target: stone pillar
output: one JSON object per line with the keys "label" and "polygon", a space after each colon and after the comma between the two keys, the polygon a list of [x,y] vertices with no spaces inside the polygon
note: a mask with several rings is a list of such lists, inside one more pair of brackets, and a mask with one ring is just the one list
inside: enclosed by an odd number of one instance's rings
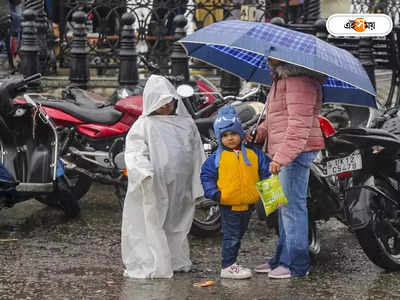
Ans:
{"label": "stone pillar", "polygon": [[177,41],[186,36],[185,26],[187,25],[187,21],[184,15],[176,15],[173,21],[175,29],[174,40],[175,41],[172,49],[171,58],[171,75],[176,76],[180,75],[184,77],[185,82],[189,81],[190,76],[189,72],[188,61],[189,60],[183,47]]}
{"label": "stone pillar", "polygon": [[312,24],[317,20],[320,18],[320,0],[305,0],[304,3],[304,23],[311,24]]}
{"label": "stone pillar", "polygon": [[120,38],[120,45],[119,56],[120,60],[119,77],[119,85],[128,87],[137,85],[139,81],[138,77],[137,60],[136,46],[134,25],[135,19],[134,14],[128,13],[124,13],[121,19],[122,23],[122,30]]}
{"label": "stone pillar", "polygon": [[363,37],[359,39],[358,48],[359,46],[359,56],[358,56],[360,61],[367,73],[374,87],[376,87],[375,72],[375,63],[374,59],[372,45],[373,47],[373,42],[371,38]]}
{"label": "stone pillar", "polygon": [[[21,62],[21,71],[25,78],[26,77],[38,73],[39,67],[39,60],[38,58],[39,48],[37,39],[35,23],[34,23],[36,16],[34,11],[30,9],[26,9],[23,13],[23,17],[24,21],[22,24],[22,37],[20,50]],[[39,83],[36,81],[29,84],[30,87],[38,87]]]}
{"label": "stone pillar", "polygon": [[321,19],[316,20],[314,24],[316,35],[316,37],[320,38],[322,40],[327,41],[328,37],[328,32],[326,28],[326,19],[321,18]]}
{"label": "stone pillar", "polygon": [[86,27],[86,21],[87,15],[82,11],[77,11],[72,14],[72,19],[74,23],[73,38],[71,45],[71,51],[70,74],[69,78],[71,83],[75,83],[80,85],[85,89],[90,78],[88,52],[89,54],[88,41]]}
{"label": "stone pillar", "polygon": [[39,71],[42,75],[47,74],[49,59],[48,47],[49,31],[47,20],[47,16],[44,9],[44,0],[25,0],[24,9],[32,9],[36,14],[36,18],[35,23],[37,30],[37,34],[39,49]]}

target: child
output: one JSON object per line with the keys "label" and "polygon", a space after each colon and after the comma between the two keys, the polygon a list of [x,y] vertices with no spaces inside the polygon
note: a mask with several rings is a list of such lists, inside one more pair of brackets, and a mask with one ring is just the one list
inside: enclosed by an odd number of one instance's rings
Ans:
{"label": "child", "polygon": [[222,246],[222,263],[221,278],[242,279],[249,278],[253,275],[250,270],[237,264],[237,258],[242,238],[247,229],[254,205],[260,198],[255,186],[255,182],[269,177],[269,159],[260,149],[244,146],[244,132],[235,110],[232,106],[224,106],[219,110],[214,125],[214,131],[219,143],[218,149],[206,160],[201,169],[201,180],[206,197],[219,202],[220,206],[222,230],[223,235]]}
{"label": "child", "polygon": [[167,79],[161,76],[152,75],[147,82],[143,94],[143,112],[141,116],[134,124],[127,135],[125,157],[128,173],[128,189],[124,204],[122,224],[121,243],[122,257],[125,268],[125,275],[132,278],[171,278],[174,272],[182,271],[187,272],[191,269],[187,236],[191,227],[194,213],[194,199],[203,196],[200,179],[200,168],[205,158],[202,144],[198,130],[192,118],[187,112],[174,87]]}

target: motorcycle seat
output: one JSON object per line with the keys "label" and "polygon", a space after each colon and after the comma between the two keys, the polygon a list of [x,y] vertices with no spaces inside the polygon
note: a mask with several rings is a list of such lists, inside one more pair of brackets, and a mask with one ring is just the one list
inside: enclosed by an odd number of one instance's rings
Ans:
{"label": "motorcycle seat", "polygon": [[70,99],[71,102],[79,106],[94,109],[98,108],[102,108],[106,106],[105,99],[100,99],[100,96],[98,96],[94,94],[90,94],[86,91],[78,88],[73,88],[69,90],[69,94],[72,99]]}
{"label": "motorcycle seat", "polygon": [[109,124],[113,124],[117,122],[122,117],[123,113],[116,110],[111,106],[100,108],[91,109],[82,106],[78,106],[72,103],[64,101],[49,101],[45,100],[40,102],[42,106],[46,106],[58,109],[73,116],[78,119],[84,122],[90,123]]}
{"label": "motorcycle seat", "polygon": [[363,128],[354,128],[348,127],[350,128],[344,128],[340,129],[340,133],[348,134],[367,135],[375,135],[384,137],[388,137],[393,139],[398,140],[398,137],[395,135],[383,129]]}

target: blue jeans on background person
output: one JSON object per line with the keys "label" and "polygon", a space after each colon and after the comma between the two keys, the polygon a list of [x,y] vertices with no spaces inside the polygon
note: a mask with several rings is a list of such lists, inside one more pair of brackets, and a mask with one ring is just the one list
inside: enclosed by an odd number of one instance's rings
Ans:
{"label": "blue jeans on background person", "polygon": [[18,41],[20,41],[21,33],[22,12],[23,3],[15,5],[9,2],[9,10],[12,21],[11,26],[11,34],[12,36],[17,38]]}
{"label": "blue jeans on background person", "polygon": [[220,205],[221,220],[221,224],[223,236],[222,243],[222,268],[226,268],[230,266],[235,263],[238,255],[241,243],[241,239],[247,230],[249,222],[254,206],[250,206],[248,211],[232,211],[231,206],[226,206]]}
{"label": "blue jeans on background person", "polygon": [[286,167],[282,168],[279,174],[280,181],[285,195],[288,201],[286,205],[278,209],[279,237],[278,243],[273,257],[269,262],[271,269],[281,266],[290,269],[291,276],[304,276],[309,270],[309,266],[310,262],[308,244],[308,225],[307,198],[307,189],[309,180],[310,166],[319,151],[311,151],[309,152],[304,152],[299,155],[290,163]]}

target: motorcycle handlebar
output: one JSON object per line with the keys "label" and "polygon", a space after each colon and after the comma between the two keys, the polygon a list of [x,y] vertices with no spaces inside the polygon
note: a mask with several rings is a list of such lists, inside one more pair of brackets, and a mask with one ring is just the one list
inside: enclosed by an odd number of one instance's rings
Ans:
{"label": "motorcycle handlebar", "polygon": [[198,111],[194,113],[193,118],[196,119],[201,118],[205,115],[204,114],[208,113],[212,111],[216,108],[220,107],[226,104],[227,104],[229,99],[227,100],[224,98],[216,98],[216,100],[212,103],[211,104],[206,106]]}
{"label": "motorcycle handlebar", "polygon": [[18,89],[24,86],[30,82],[40,79],[42,77],[41,73],[38,73],[34,74],[21,80],[16,82],[15,84],[15,88]]}
{"label": "motorcycle handlebar", "polygon": [[146,59],[144,57],[140,56],[139,58],[140,60],[150,72],[150,73],[155,74],[161,75],[170,81],[174,84],[178,84],[183,82],[185,81],[185,77],[182,75],[176,75],[178,76],[170,75],[166,75],[155,65],[150,62]]}
{"label": "motorcycle handlebar", "polygon": [[14,104],[12,99],[15,98],[25,85],[33,81],[41,78],[41,73],[36,74],[32,75],[23,79],[17,80],[13,79],[7,80],[2,84],[0,86],[0,111],[5,114],[12,112]]}

